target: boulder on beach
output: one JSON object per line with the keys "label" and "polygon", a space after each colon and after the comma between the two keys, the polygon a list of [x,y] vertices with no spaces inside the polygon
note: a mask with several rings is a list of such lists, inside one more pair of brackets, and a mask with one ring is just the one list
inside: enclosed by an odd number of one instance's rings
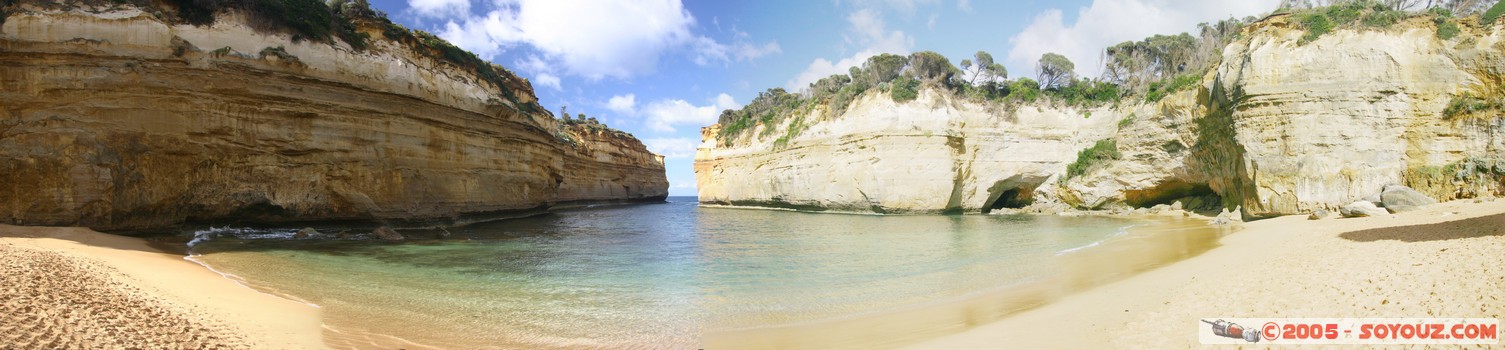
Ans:
{"label": "boulder on beach", "polygon": [[393,241],[399,241],[405,238],[400,234],[388,227],[382,226],[373,231],[372,235],[376,237],[384,240]]}
{"label": "boulder on beach", "polygon": [[1243,222],[1242,217],[1242,208],[1241,206],[1230,212],[1225,207],[1219,215],[1212,220],[1211,224],[1216,225],[1228,225]]}
{"label": "boulder on beach", "polygon": [[320,233],[315,229],[310,227],[306,227],[298,231],[293,235],[293,239],[307,239],[314,238],[320,236]]}
{"label": "boulder on beach", "polygon": [[1332,214],[1328,210],[1320,208],[1319,209],[1313,210],[1308,217],[1309,220],[1319,220],[1324,219],[1330,216]]}
{"label": "boulder on beach", "polygon": [[1437,203],[1436,200],[1409,187],[1397,185],[1391,185],[1385,187],[1380,196],[1381,202],[1385,208],[1392,212],[1402,212],[1414,210],[1420,207]]}
{"label": "boulder on beach", "polygon": [[1389,214],[1389,212],[1376,206],[1373,202],[1361,200],[1351,203],[1340,208],[1340,213],[1343,217],[1348,218],[1374,216],[1381,216]]}

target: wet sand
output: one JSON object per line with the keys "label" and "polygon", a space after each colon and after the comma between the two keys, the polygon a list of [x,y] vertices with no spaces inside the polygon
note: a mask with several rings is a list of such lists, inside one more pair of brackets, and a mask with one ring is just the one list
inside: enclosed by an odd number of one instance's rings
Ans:
{"label": "wet sand", "polygon": [[176,255],[159,252],[140,239],[98,233],[84,228],[23,227],[0,225],[0,349],[107,349],[132,348],[181,349],[324,349],[321,336],[318,308],[257,292]]}
{"label": "wet sand", "polygon": [[961,297],[868,314],[855,315],[838,319],[753,329],[710,330],[703,340],[707,349],[758,349],[781,348],[856,349],[889,348],[909,345],[953,334],[1000,320],[1019,312],[1057,301],[1061,297],[1100,285],[1130,277],[1137,273],[1201,254],[1217,246],[1218,239],[1234,229],[1209,226],[1203,218],[1183,218],[1179,211],[1163,215],[1138,217],[1143,223],[1097,245],[1053,256],[1057,271],[1049,278],[974,293]]}
{"label": "wet sand", "polygon": [[1186,260],[1093,288],[955,335],[939,337],[910,347],[929,349],[989,348],[1199,348],[1198,323],[1201,318],[1274,317],[1456,317],[1505,318],[1505,266],[1499,263],[1505,252],[1505,200],[1481,203],[1458,201],[1430,206],[1416,211],[1378,217],[1310,221],[1304,216],[1290,216],[1247,223],[1244,229],[1223,238],[1220,247]]}

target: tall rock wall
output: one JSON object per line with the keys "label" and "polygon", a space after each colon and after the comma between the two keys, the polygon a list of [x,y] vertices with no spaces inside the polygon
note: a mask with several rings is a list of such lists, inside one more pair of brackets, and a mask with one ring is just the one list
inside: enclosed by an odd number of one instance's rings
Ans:
{"label": "tall rock wall", "polygon": [[[865,203],[878,204],[868,211],[934,211],[983,209],[999,206],[997,189],[1036,203],[1059,203],[1080,208],[1142,207],[1179,201],[1207,201],[1210,207],[1243,208],[1245,214],[1256,217],[1301,213],[1320,208],[1332,209],[1379,193],[1386,184],[1409,185],[1441,200],[1502,194],[1505,182],[1505,120],[1498,109],[1452,116],[1444,111],[1457,99],[1469,96],[1498,100],[1505,96],[1505,44],[1499,27],[1464,26],[1464,33],[1449,40],[1438,39],[1430,20],[1415,17],[1387,30],[1341,30],[1310,43],[1297,44],[1304,32],[1293,28],[1287,17],[1275,16],[1249,26],[1241,39],[1224,49],[1220,64],[1205,75],[1200,85],[1149,104],[1137,95],[1096,110],[1035,106],[982,106],[948,101],[951,94],[928,89],[918,101],[897,104],[881,94],[856,101],[847,114],[809,127],[823,132],[795,138],[782,147],[753,136],[721,141],[715,125],[707,129],[696,164],[702,202],[861,210]],[[1091,165],[1083,175],[1066,177],[1066,165],[1076,160],[1076,152],[1101,139],[1114,139],[1120,158]]]}
{"label": "tall rock wall", "polygon": [[[154,228],[186,223],[276,223],[341,220],[455,223],[544,209],[560,201],[662,199],[667,189],[662,162],[628,134],[589,135],[561,124],[537,107],[528,82],[509,74],[501,86],[484,81],[469,71],[418,53],[396,42],[376,39],[366,51],[351,50],[347,45],[290,40],[286,35],[257,33],[233,14],[224,15],[212,26],[175,25],[135,8],[91,9],[45,9],[22,5],[0,27],[0,222],[30,225],[78,225],[110,230]],[[379,39],[379,29],[362,28]]]}
{"label": "tall rock wall", "polygon": [[[980,104],[963,101],[937,90],[927,89],[912,103],[895,103],[888,95],[871,92],[862,96],[841,116],[825,119],[825,108],[815,109],[803,118],[790,118],[785,125],[761,126],[727,147],[717,137],[718,125],[703,130],[705,141],[697,152],[695,169],[702,203],[884,213],[931,213],[981,210],[1003,202],[1031,197],[1030,192],[1054,176],[1072,160],[1078,150],[1112,134],[1119,117],[1115,111],[1104,109],[1089,110],[1025,107],[1006,113]],[[798,121],[812,121],[805,130],[783,144],[771,137],[755,137],[767,128],[786,129]]]}

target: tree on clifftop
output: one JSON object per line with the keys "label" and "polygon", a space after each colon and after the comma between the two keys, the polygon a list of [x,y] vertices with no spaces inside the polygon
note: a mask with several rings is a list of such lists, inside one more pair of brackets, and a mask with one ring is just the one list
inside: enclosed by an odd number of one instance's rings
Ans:
{"label": "tree on clifftop", "polygon": [[1074,78],[1074,64],[1064,56],[1056,53],[1045,53],[1037,63],[1036,70],[1041,89],[1054,89],[1071,82]]}
{"label": "tree on clifftop", "polygon": [[971,85],[977,85],[979,81],[986,83],[998,80],[1007,79],[1007,69],[1001,64],[995,63],[991,54],[985,51],[978,51],[974,56],[975,60],[963,60],[961,63],[961,68],[966,75],[966,82]]}

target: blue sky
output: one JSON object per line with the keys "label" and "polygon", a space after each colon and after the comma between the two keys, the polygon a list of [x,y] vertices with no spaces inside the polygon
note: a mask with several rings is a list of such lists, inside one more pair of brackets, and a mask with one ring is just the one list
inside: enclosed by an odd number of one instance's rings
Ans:
{"label": "blue sky", "polygon": [[927,50],[939,52],[957,63],[979,50],[986,50],[1007,67],[1011,77],[1033,76],[1033,63],[1044,52],[1059,52],[1076,62],[1079,75],[1097,76],[1101,47],[1151,35],[1193,31],[1198,23],[1233,17],[1258,16],[1276,8],[1278,0],[1074,0],[1063,1],[909,0],[768,0],[760,1],[676,0],[372,0],[373,6],[389,13],[392,20],[411,28],[427,30],[531,80],[542,105],[557,113],[565,105],[571,114],[584,113],[644,140],[652,150],[665,155],[671,195],[694,195],[693,154],[700,141],[699,128],[714,123],[721,110],[741,107],[760,92],[776,86],[796,90],[821,77],[843,72],[877,53],[903,54]]}

